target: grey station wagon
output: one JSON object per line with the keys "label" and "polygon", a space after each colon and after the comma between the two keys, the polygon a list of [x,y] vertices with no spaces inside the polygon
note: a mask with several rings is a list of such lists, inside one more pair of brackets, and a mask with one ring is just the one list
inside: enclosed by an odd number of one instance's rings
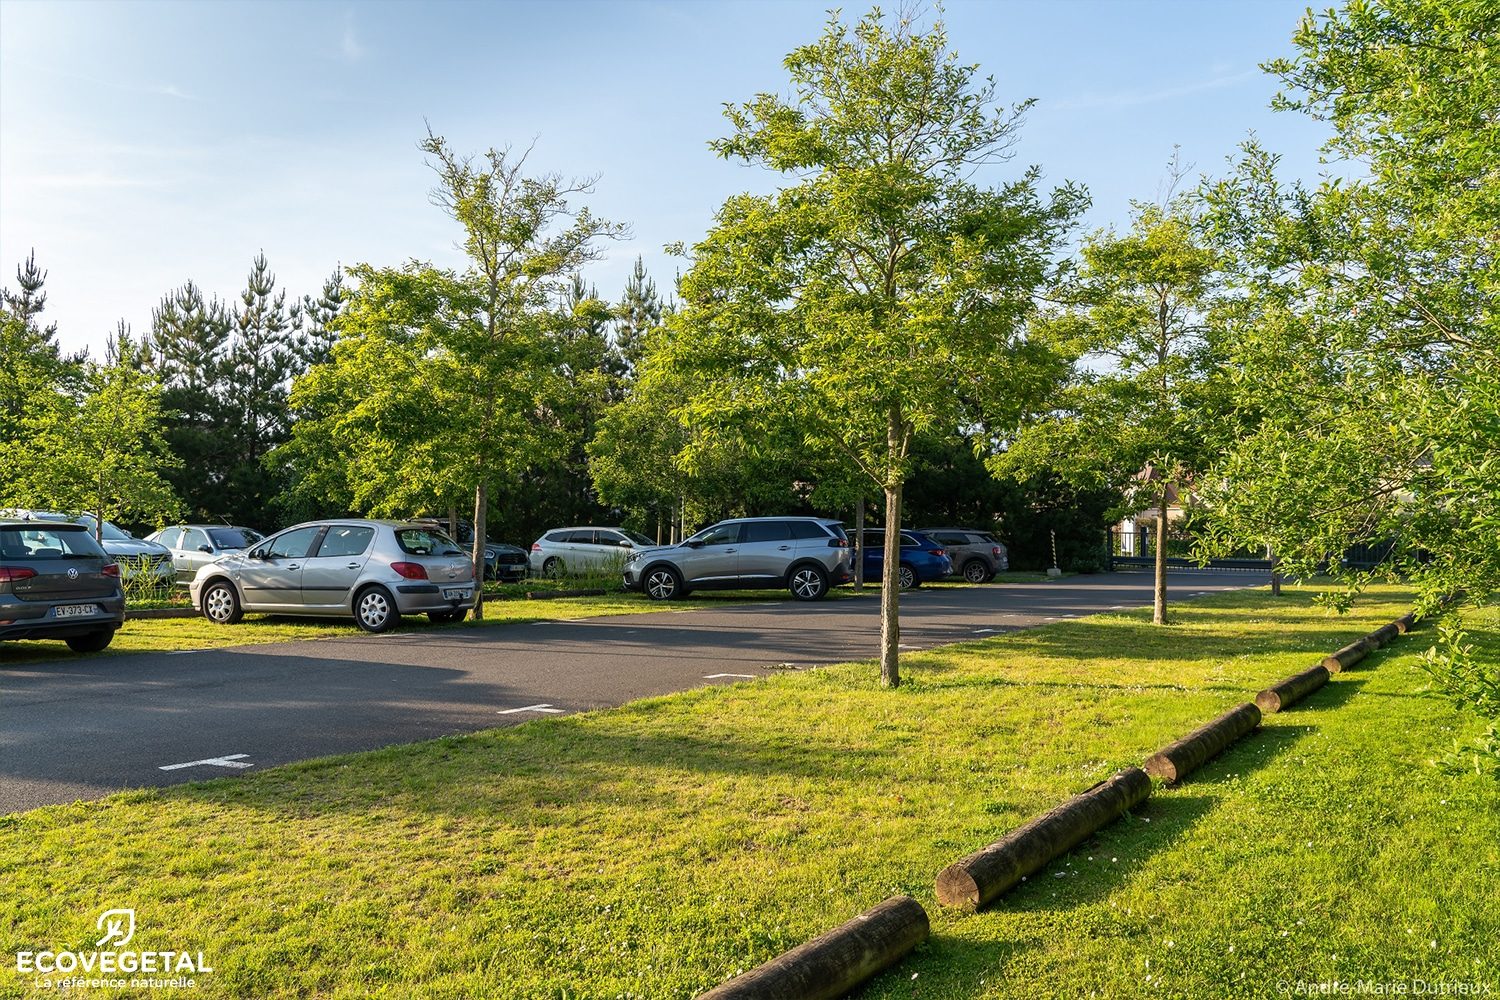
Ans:
{"label": "grey station wagon", "polygon": [[108,646],[124,619],[124,601],[118,564],[99,547],[88,527],[70,522],[0,520],[0,639],[61,639],[78,652],[97,652]]}
{"label": "grey station wagon", "polygon": [[392,628],[402,615],[426,613],[433,622],[454,622],[463,619],[474,598],[473,566],[467,554],[449,536],[426,524],[358,519],[338,519],[296,525],[269,537],[243,552],[223,557],[199,569],[190,586],[191,600],[209,620],[222,624],[238,623],[245,612],[323,616],[351,616],[362,629],[376,634]]}

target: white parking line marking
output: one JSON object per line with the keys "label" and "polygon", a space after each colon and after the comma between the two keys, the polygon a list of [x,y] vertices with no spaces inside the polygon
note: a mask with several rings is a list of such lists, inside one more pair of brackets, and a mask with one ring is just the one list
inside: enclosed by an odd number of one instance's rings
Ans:
{"label": "white parking line marking", "polygon": [[975,634],[995,633],[1000,630],[993,628],[984,628],[982,629],[975,630]]}
{"label": "white parking line marking", "polygon": [[754,679],[756,675],[737,673],[718,673],[710,675],[704,675],[704,679],[740,678],[741,679]]}
{"label": "white parking line marking", "polygon": [[252,764],[241,760],[249,755],[241,753],[169,765],[159,766],[159,770],[168,771],[198,766],[214,766],[232,768],[245,768],[253,766]]}
{"label": "white parking line marking", "polygon": [[497,714],[514,714],[528,712],[535,712],[553,714],[564,714],[565,710],[553,707],[548,702],[534,705],[498,711]]}

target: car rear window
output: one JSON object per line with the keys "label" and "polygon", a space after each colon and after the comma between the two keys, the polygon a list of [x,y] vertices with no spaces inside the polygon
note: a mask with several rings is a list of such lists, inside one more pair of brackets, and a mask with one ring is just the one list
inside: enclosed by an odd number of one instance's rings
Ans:
{"label": "car rear window", "polygon": [[830,525],[822,525],[812,521],[792,521],[786,523],[794,539],[827,539],[830,530],[835,532],[836,537],[842,537],[842,532]]}
{"label": "car rear window", "polygon": [[262,536],[253,530],[236,528],[211,528],[209,534],[214,545],[219,548],[247,548],[261,540]]}
{"label": "car rear window", "polygon": [[0,528],[0,559],[17,560],[57,559],[87,557],[106,558],[90,532],[83,530],[71,530],[28,526],[24,528]]}
{"label": "car rear window", "polygon": [[464,555],[456,542],[440,531],[422,528],[405,528],[394,531],[399,546],[404,552],[414,555]]}

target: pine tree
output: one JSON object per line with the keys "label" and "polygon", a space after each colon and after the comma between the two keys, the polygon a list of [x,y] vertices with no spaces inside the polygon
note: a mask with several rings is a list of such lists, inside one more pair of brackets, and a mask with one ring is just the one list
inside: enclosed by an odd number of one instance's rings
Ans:
{"label": "pine tree", "polygon": [[46,406],[52,396],[68,391],[80,378],[82,356],[64,356],[55,342],[56,324],[41,325],[39,318],[46,305],[45,283],[47,272],[36,267],[34,251],[16,271],[19,293],[0,288],[0,451],[21,438],[28,414]]}
{"label": "pine tree", "polygon": [[343,284],[343,271],[337,267],[324,284],[320,296],[305,295],[302,301],[304,324],[296,343],[296,351],[303,371],[315,365],[328,363],[333,343],[338,339],[334,324],[347,300],[348,294]]}
{"label": "pine tree", "polygon": [[263,465],[264,456],[290,436],[288,390],[293,375],[301,368],[296,348],[301,319],[300,304],[287,308],[285,291],[276,289],[276,280],[262,251],[255,258],[233,320],[233,338],[228,351],[229,372],[223,383],[234,448],[223,499],[232,516],[239,520],[262,521],[278,486]]}
{"label": "pine tree", "polygon": [[634,373],[638,368],[643,355],[646,334],[662,322],[663,306],[653,279],[648,277],[642,258],[638,256],[626,285],[624,295],[616,310],[615,331],[615,348],[630,373]]}
{"label": "pine tree", "polygon": [[232,377],[228,354],[233,319],[228,307],[217,299],[206,300],[194,282],[190,281],[167,294],[153,314],[149,342],[162,388],[162,406],[167,415],[163,434],[171,453],[181,459],[181,465],[167,472],[173,487],[194,517],[220,517],[228,510],[224,491],[235,452],[225,383]]}

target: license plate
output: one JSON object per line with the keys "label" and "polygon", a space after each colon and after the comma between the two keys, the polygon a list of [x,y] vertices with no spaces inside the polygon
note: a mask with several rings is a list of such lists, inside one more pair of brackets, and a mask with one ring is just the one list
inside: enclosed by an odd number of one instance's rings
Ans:
{"label": "license plate", "polygon": [[472,588],[467,588],[457,589],[457,587],[443,590],[443,597],[448,600],[467,600],[472,598]]}
{"label": "license plate", "polygon": [[98,606],[94,604],[81,604],[68,606],[59,606],[54,609],[54,617],[61,618],[88,616],[98,614]]}

